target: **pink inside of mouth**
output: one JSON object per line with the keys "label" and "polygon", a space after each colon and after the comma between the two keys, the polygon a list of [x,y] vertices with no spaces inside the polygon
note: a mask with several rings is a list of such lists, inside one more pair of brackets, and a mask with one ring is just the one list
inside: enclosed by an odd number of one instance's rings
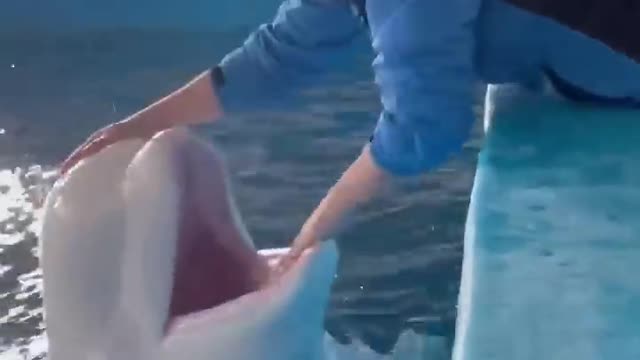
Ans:
{"label": "pink inside of mouth", "polygon": [[261,283],[256,279],[252,271],[256,266],[251,257],[240,255],[225,242],[220,241],[217,234],[205,225],[195,216],[185,220],[177,246],[173,289],[169,313],[169,322],[178,317],[214,307],[256,290],[260,287]]}
{"label": "pink inside of mouth", "polygon": [[[234,222],[227,196],[226,189],[217,173],[212,173],[206,192],[197,192],[202,185],[192,178],[193,174],[185,167],[181,217],[176,250],[173,286],[167,323],[167,327],[184,315],[190,316],[203,310],[210,309],[259,289],[265,283],[268,270],[266,263],[246,241]],[[198,198],[204,194],[216,195],[209,199]]]}

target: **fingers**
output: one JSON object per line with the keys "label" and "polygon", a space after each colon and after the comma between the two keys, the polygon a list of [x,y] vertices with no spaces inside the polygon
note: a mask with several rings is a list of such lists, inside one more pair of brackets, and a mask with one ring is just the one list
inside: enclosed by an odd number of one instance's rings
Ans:
{"label": "fingers", "polygon": [[292,247],[289,252],[279,258],[273,270],[273,275],[277,277],[281,275],[291,268],[303,253],[304,249],[299,249],[296,247]]}
{"label": "fingers", "polygon": [[93,135],[73,152],[61,165],[61,174],[63,175],[71,169],[76,164],[81,160],[97,153],[104,148],[114,142],[108,135],[108,132],[104,131],[100,131]]}
{"label": "fingers", "polygon": [[114,143],[127,137],[125,123],[115,123],[99,130],[94,133],[82,144],[65,160],[61,166],[61,174],[63,175],[67,172],[81,160],[96,154],[106,147]]}
{"label": "fingers", "polygon": [[274,269],[274,277],[282,274],[291,268],[307,250],[313,247],[317,244],[317,237],[314,233],[308,232],[301,232],[293,241],[289,251],[280,258]]}
{"label": "fingers", "polygon": [[296,255],[289,253],[285,255],[281,256],[273,269],[272,273],[272,277],[276,278],[282,275],[283,274],[294,264],[297,257]]}
{"label": "fingers", "polygon": [[152,122],[146,121],[142,118],[131,118],[110,125],[97,131],[93,134],[68,157],[61,165],[61,170],[62,176],[80,161],[99,152],[106,147],[119,141],[131,138],[141,138],[146,139],[151,137],[156,133],[162,129],[157,126],[159,125]]}

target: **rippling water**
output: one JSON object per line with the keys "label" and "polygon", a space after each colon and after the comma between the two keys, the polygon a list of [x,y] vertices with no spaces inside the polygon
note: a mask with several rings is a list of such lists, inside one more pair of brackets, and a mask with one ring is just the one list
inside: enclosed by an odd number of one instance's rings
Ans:
{"label": "rippling water", "polygon": [[[0,35],[0,224],[0,357],[33,358],[46,353],[41,302],[41,276],[37,254],[39,215],[38,206],[44,195],[36,185],[51,182],[52,178],[40,179],[32,174],[54,170],[59,161],[96,128],[123,117],[188,80],[190,76],[216,62],[228,50],[241,41],[243,34],[186,34],[169,32],[152,34],[134,33],[88,34],[81,36],[57,36],[29,34]],[[442,335],[452,341],[462,249],[463,225],[482,131],[478,126],[464,152],[436,173],[417,183],[412,183],[368,206],[340,240],[341,264],[327,319],[327,328],[338,341],[358,340],[379,352],[392,350],[400,334],[405,330]],[[259,247],[285,246],[332,183],[356,155],[374,127],[379,107],[376,90],[371,82],[367,50],[353,64],[342,69],[334,82],[312,89],[300,106],[225,119],[217,125],[201,127],[200,134],[214,139],[226,153],[243,216]],[[43,168],[34,172],[33,166]]]}

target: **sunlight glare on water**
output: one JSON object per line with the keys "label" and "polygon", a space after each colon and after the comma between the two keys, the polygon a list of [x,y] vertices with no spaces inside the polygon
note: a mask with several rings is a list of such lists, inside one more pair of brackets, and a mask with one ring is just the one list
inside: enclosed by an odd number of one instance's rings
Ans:
{"label": "sunlight glare on water", "polygon": [[0,352],[3,360],[41,358],[46,351],[46,341],[41,337],[43,329],[41,301],[42,283],[42,274],[37,263],[37,231],[39,224],[40,207],[45,186],[51,183],[50,179],[44,180],[40,167],[35,166],[25,171],[21,168],[0,170],[0,278],[2,282],[0,289]]}

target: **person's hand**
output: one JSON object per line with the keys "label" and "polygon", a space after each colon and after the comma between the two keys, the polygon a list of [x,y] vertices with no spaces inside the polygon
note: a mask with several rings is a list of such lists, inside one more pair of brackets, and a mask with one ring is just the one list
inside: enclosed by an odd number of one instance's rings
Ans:
{"label": "person's hand", "polygon": [[318,206],[304,224],[299,234],[294,240],[288,253],[281,257],[274,270],[276,276],[288,270],[306,250],[316,245],[325,239],[332,238],[337,231],[346,224],[347,217],[351,216],[356,207],[367,202],[372,197],[388,182],[389,178],[385,172],[375,164],[371,156],[368,144],[359,156],[329,191]]}
{"label": "person's hand", "polygon": [[142,118],[134,118],[114,123],[96,131],[67,158],[61,165],[61,174],[63,175],[77,163],[81,160],[97,153],[108,146],[123,140],[135,138],[149,138],[162,129],[154,125],[143,121]]}
{"label": "person's hand", "polygon": [[120,141],[135,138],[148,139],[158,132],[171,127],[193,125],[213,121],[222,116],[222,108],[219,99],[212,86],[210,72],[205,71],[181,88],[127,119],[103,128],[95,132],[64,161],[60,169],[63,175],[77,163],[81,160],[97,153],[106,147]]}
{"label": "person's hand", "polygon": [[315,235],[308,231],[302,231],[294,240],[288,252],[281,257],[280,258],[274,270],[274,275],[280,275],[287,271],[298,259],[305,251],[317,245],[319,239]]}

